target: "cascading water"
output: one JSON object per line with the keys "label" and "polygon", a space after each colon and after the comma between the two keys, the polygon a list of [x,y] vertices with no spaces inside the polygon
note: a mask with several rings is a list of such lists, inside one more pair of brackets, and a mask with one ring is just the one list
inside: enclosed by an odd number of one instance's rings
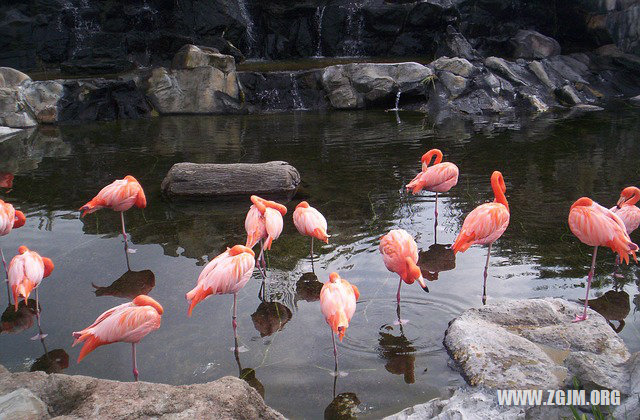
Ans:
{"label": "cascading water", "polygon": [[401,94],[402,93],[401,90],[398,90],[396,96],[395,103],[395,107],[394,105],[393,111],[398,111],[400,110],[399,105]]}
{"label": "cascading water", "polygon": [[322,22],[324,13],[326,6],[317,7],[315,16],[317,23],[317,30],[318,38],[316,52],[315,57],[322,57]]}
{"label": "cascading water", "polygon": [[346,32],[346,38],[343,42],[342,47],[342,54],[345,56],[360,56],[363,54],[362,47],[362,38],[364,31],[364,17],[361,10],[366,3],[366,1],[358,2],[350,3],[347,7]]}
{"label": "cascading water", "polygon": [[290,75],[292,86],[292,93],[293,103],[294,109],[299,110],[304,110],[306,109],[304,105],[304,103],[300,94],[297,81],[295,76],[294,73],[290,73]]}
{"label": "cascading water", "polygon": [[246,37],[248,49],[248,56],[251,56],[255,46],[255,41],[256,41],[254,24],[253,22],[246,3],[246,0],[238,0],[238,5],[240,12],[245,24],[246,30]]}
{"label": "cascading water", "polygon": [[[79,7],[75,6],[71,1],[67,0],[62,2],[62,7],[63,11],[68,11],[71,13],[73,20],[72,34],[74,39],[74,44],[71,53],[71,58],[75,58],[85,43],[85,40],[90,36],[100,31],[101,29],[99,23],[92,20],[88,20],[84,19],[79,11],[80,8],[88,8],[89,6],[88,0],[80,0]],[[62,29],[62,19],[58,23],[59,29]]]}

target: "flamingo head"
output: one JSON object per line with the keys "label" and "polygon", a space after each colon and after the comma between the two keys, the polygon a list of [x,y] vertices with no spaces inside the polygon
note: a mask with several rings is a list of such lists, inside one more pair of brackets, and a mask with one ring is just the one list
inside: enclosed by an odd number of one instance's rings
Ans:
{"label": "flamingo head", "polygon": [[254,251],[250,248],[242,245],[236,245],[229,249],[229,255],[234,256],[239,255],[243,253],[249,253],[252,257],[256,257]]}
{"label": "flamingo head", "polygon": [[15,218],[13,226],[13,228],[19,228],[23,226],[26,222],[26,218],[23,212],[16,209],[15,214]]}
{"label": "flamingo head", "polygon": [[18,253],[22,255],[23,254],[30,251],[29,250],[28,247],[27,247],[23,245],[18,248]]}
{"label": "flamingo head", "polygon": [[620,197],[616,205],[619,209],[624,205],[633,205],[640,200],[640,190],[636,187],[631,186],[626,188],[621,191]]}
{"label": "flamingo head", "polygon": [[331,272],[329,276],[329,281],[332,283],[336,283],[340,278],[339,274],[335,272]]}
{"label": "flamingo head", "polygon": [[136,178],[131,175],[128,175],[124,177],[124,180],[131,182],[138,182]]}
{"label": "flamingo head", "polygon": [[417,280],[423,290],[428,293],[429,290],[425,282],[420,269],[413,260],[412,258],[407,256],[405,259],[406,265],[406,273],[403,279],[407,284],[412,284]]}
{"label": "flamingo head", "polygon": [[572,210],[577,207],[588,207],[592,205],[594,201],[587,197],[581,197],[573,203],[570,210]]}
{"label": "flamingo head", "polygon": [[431,159],[435,156],[435,159],[434,164],[439,164],[442,160],[443,156],[442,152],[438,149],[431,149],[422,156],[421,159],[422,164],[426,167],[431,163]]}
{"label": "flamingo head", "polygon": [[296,207],[296,209],[301,208],[308,208],[309,206],[308,202],[304,201],[300,202]]}
{"label": "flamingo head", "polygon": [[154,308],[160,316],[164,313],[163,308],[157,301],[150,297],[146,295],[138,295],[137,297],[133,299],[133,303],[137,306],[150,306]]}
{"label": "flamingo head", "polygon": [[54,269],[54,264],[50,258],[44,257],[42,259],[44,267],[44,273],[43,277],[47,277],[51,274]]}
{"label": "flamingo head", "polygon": [[498,183],[497,184],[500,188],[503,194],[506,193],[506,187],[505,183],[504,178],[501,172],[496,170],[492,174],[492,178],[491,176],[492,182]]}

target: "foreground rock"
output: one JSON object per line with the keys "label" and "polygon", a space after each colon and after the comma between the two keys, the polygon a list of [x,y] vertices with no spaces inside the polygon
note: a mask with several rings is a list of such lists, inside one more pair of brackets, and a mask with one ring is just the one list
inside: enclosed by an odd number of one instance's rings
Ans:
{"label": "foreground rock", "polygon": [[598,388],[617,389],[624,394],[630,393],[630,370],[624,363],[629,359],[630,355],[625,345],[602,316],[590,309],[588,321],[577,323],[570,322],[582,308],[577,304],[560,299],[531,299],[527,300],[509,300],[491,304],[478,309],[469,309],[451,323],[446,332],[444,344],[469,384],[501,389],[559,389],[571,386],[575,376],[586,389]]}
{"label": "foreground rock", "polygon": [[175,198],[204,199],[219,197],[234,197],[256,194],[262,196],[293,196],[300,182],[300,174],[294,167],[285,162],[279,161],[273,161],[265,163],[251,164],[244,163],[232,164],[210,164],[180,163],[174,164],[162,182],[162,190],[167,196]]}
{"label": "foreground rock", "polygon": [[[26,418],[33,419],[63,416],[86,418],[111,418],[115,419],[134,418],[186,419],[191,418],[250,419],[285,419],[282,415],[267,406],[258,393],[244,381],[231,377],[225,377],[215,381],[203,384],[179,386],[141,382],[137,383],[106,380],[88,377],[59,374],[48,375],[42,372],[9,373],[4,367],[0,366],[0,418]],[[14,411],[2,411],[10,409]],[[46,410],[42,411],[44,405]]]}

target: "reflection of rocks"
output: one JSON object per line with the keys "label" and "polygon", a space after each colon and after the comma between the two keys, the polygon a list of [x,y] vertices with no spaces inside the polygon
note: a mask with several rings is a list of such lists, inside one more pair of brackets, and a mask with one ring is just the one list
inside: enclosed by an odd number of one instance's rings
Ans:
{"label": "reflection of rocks", "polygon": [[64,349],[54,349],[39,357],[32,365],[30,369],[31,372],[40,371],[48,373],[59,373],[68,368],[69,364],[69,356]]}
{"label": "reflection of rocks", "polygon": [[4,395],[20,388],[28,389],[47,405],[50,416],[66,415],[75,418],[94,418],[99,417],[122,418],[170,417],[177,418],[232,418],[255,419],[284,419],[282,415],[267,406],[257,391],[252,388],[244,381],[237,378],[227,376],[212,382],[201,384],[177,386],[144,382],[122,382],[82,376],[36,372],[9,373],[4,367],[0,366],[0,395]]}
{"label": "reflection of rocks", "polygon": [[28,305],[24,304],[24,300],[19,301],[18,309],[16,312],[13,304],[7,306],[0,319],[0,333],[17,333],[31,328],[34,324],[34,318],[36,314],[36,301],[33,299],[28,299]]}
{"label": "reflection of rocks", "polygon": [[449,245],[437,244],[432,244],[427,251],[419,251],[419,258],[418,265],[422,272],[424,277],[430,280],[437,280],[439,272],[452,270],[455,269],[455,255]]}
{"label": "reflection of rocks", "polygon": [[588,320],[578,323],[570,322],[582,309],[579,305],[560,299],[548,299],[508,300],[488,305],[478,309],[469,309],[451,323],[446,332],[444,343],[451,356],[459,365],[463,375],[471,385],[482,385],[493,388],[525,388],[558,389],[571,385],[575,376],[585,388],[600,388],[619,389],[623,394],[628,392],[628,373],[622,365],[630,356],[624,343],[612,330],[602,316],[590,310]]}
{"label": "reflection of rocks", "polygon": [[296,284],[296,300],[302,300],[306,301],[311,302],[319,300],[321,290],[323,286],[323,283],[319,281],[317,277],[314,273],[309,272],[303,274]]}
{"label": "reflection of rocks", "polygon": [[275,302],[261,302],[257,309],[251,316],[254,326],[258,332],[260,332],[261,337],[269,336],[278,331],[282,330],[287,322],[291,319],[292,315],[291,310],[281,303]]}
{"label": "reflection of rocks", "polygon": [[[625,324],[624,320],[630,311],[630,295],[624,291],[609,290],[601,296],[597,298],[589,300],[588,305],[589,307],[603,316],[608,321],[610,326],[618,333],[624,328]],[[618,325],[616,328],[611,321],[618,321]]]}
{"label": "reflection of rocks", "polygon": [[62,140],[57,129],[50,130],[38,128],[38,129],[23,130],[12,137],[0,142],[0,171],[14,173],[14,174],[30,170],[37,168],[39,164],[44,158],[69,156],[72,149],[70,145]]}
{"label": "reflection of rocks", "polygon": [[411,384],[415,382],[415,374],[414,370],[415,356],[414,354],[416,350],[411,341],[406,338],[402,332],[399,336],[394,335],[388,332],[381,331],[379,334],[379,350],[382,357],[387,360],[385,367],[388,372],[395,374],[404,376],[404,380],[407,384]]}
{"label": "reflection of rocks", "polygon": [[95,296],[111,296],[132,299],[141,294],[148,295],[155,285],[155,275],[151,270],[135,271],[129,270],[108,286],[97,286],[92,283],[92,285],[95,289]]}
{"label": "reflection of rocks", "polygon": [[356,419],[358,414],[362,411],[358,407],[360,401],[355,393],[345,392],[336,396],[326,408],[324,412],[324,420],[339,420]]}

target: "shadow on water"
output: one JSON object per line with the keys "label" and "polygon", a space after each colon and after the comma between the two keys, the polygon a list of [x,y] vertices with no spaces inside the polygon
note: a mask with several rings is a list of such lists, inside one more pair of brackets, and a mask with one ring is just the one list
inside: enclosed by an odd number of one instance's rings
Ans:
{"label": "shadow on water", "polygon": [[134,271],[128,270],[112,283],[108,286],[98,286],[92,283],[94,290],[95,296],[112,296],[122,298],[133,299],[140,294],[148,295],[155,285],[155,274],[150,270]]}
{"label": "shadow on water", "polygon": [[[595,299],[589,299],[588,306],[595,311],[602,315],[616,333],[620,333],[623,329],[625,325],[625,318],[630,314],[630,297],[628,293],[624,291],[610,290]],[[619,325],[615,326],[612,321],[616,321]],[[584,304],[584,299],[580,301]]]}
{"label": "shadow on water", "polygon": [[24,300],[19,300],[18,309],[16,312],[14,304],[9,304],[2,314],[0,320],[0,333],[4,333],[15,334],[30,329],[34,325],[36,313],[37,312],[35,299],[28,299],[28,303],[25,304]]}

